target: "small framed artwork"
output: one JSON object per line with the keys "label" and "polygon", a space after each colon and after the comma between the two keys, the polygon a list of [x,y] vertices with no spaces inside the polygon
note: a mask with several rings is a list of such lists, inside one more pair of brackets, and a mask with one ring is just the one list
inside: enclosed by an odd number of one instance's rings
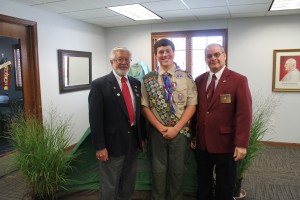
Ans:
{"label": "small framed artwork", "polygon": [[280,91],[295,92],[299,92],[300,90],[300,49],[278,49],[273,51],[273,74],[272,91]]}

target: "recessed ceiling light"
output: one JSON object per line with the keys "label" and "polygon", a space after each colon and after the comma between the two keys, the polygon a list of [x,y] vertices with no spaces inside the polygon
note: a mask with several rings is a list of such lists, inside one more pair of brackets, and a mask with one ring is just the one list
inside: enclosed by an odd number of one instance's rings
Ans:
{"label": "recessed ceiling light", "polygon": [[300,0],[273,0],[273,2],[271,6],[270,11],[286,10],[295,9],[300,9]]}
{"label": "recessed ceiling light", "polygon": [[159,16],[147,9],[139,4],[133,4],[129,5],[117,6],[111,7],[107,7],[107,8],[125,16],[130,18],[134,20],[147,20],[158,19],[162,19]]}

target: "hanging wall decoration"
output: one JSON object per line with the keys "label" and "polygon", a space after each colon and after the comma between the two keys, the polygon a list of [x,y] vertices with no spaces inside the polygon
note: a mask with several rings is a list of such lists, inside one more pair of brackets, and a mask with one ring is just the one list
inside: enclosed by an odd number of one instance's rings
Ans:
{"label": "hanging wall decoration", "polygon": [[10,66],[11,62],[9,61],[5,61],[4,63],[0,64],[1,78],[2,87],[4,90],[8,90],[10,86]]}
{"label": "hanging wall decoration", "polygon": [[295,92],[299,92],[300,90],[300,49],[275,49],[273,52],[273,79],[272,90],[274,91]]}

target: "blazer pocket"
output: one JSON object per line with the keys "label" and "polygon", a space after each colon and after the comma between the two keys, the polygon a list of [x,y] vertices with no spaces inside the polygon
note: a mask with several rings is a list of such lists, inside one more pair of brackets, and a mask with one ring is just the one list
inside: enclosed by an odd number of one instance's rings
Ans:
{"label": "blazer pocket", "polygon": [[220,134],[230,134],[234,132],[234,128],[232,127],[221,127],[220,130]]}

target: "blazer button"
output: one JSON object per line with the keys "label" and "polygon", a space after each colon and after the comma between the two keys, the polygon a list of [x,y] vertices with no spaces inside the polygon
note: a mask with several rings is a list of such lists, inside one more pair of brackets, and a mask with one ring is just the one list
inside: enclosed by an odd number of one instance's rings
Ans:
{"label": "blazer button", "polygon": [[209,114],[209,111],[207,111],[206,114]]}

